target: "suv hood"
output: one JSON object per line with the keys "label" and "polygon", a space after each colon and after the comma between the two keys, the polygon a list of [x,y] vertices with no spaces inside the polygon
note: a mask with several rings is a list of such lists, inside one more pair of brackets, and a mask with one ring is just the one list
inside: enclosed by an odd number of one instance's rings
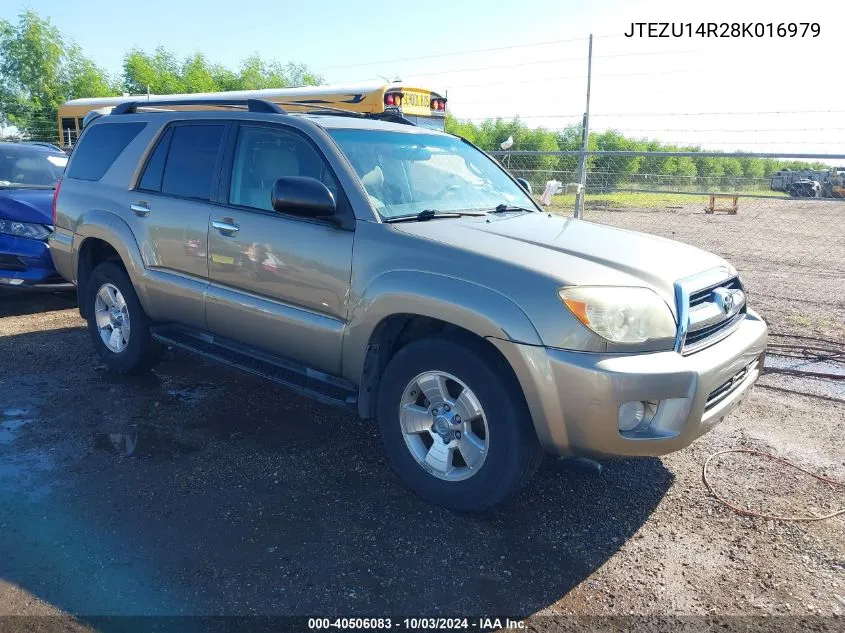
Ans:
{"label": "suv hood", "polygon": [[54,190],[50,189],[0,189],[0,218],[17,221],[48,225],[52,225],[52,202]]}
{"label": "suv hood", "polygon": [[658,292],[674,310],[674,281],[717,267],[729,268],[729,264],[720,257],[686,244],[651,235],[570,218],[563,218],[542,213],[526,213],[517,216],[511,215],[441,219],[395,224],[398,230],[537,271],[558,281],[562,285],[614,285],[647,286]]}

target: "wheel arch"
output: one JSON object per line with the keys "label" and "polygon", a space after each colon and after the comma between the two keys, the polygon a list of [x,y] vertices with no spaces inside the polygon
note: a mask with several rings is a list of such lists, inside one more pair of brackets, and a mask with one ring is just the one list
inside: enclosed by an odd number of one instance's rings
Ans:
{"label": "wheel arch", "polygon": [[142,282],[144,268],[142,257],[133,233],[127,223],[121,218],[113,213],[102,211],[93,211],[83,215],[75,230],[74,267],[76,271],[78,302],[80,314],[86,318],[86,308],[83,298],[91,272],[103,261],[118,261],[126,271],[135,289],[142,306],[146,309],[144,286]]}
{"label": "wheel arch", "polygon": [[380,377],[392,356],[407,343],[429,335],[440,334],[464,342],[504,368],[519,386],[515,373],[499,350],[486,339],[491,337],[537,345],[541,344],[539,336],[526,314],[508,298],[490,289],[454,278],[414,271],[398,271],[383,275],[367,288],[353,311],[344,345],[343,362],[345,377],[359,386],[358,408],[360,416],[366,419],[375,415]]}

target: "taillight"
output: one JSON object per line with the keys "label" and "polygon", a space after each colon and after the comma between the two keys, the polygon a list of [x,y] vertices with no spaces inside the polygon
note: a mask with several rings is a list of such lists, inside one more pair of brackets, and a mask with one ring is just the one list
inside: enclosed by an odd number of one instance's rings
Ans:
{"label": "taillight", "polygon": [[438,109],[441,110],[445,110],[446,104],[446,102],[444,101],[439,101],[438,104]]}
{"label": "taillight", "polygon": [[394,105],[394,95],[391,94],[387,94],[385,98],[385,103],[390,106]]}
{"label": "taillight", "polygon": [[397,94],[394,99],[394,102],[396,106],[401,106],[402,102],[402,96]]}
{"label": "taillight", "polygon": [[55,188],[52,203],[52,223],[55,228],[57,225],[57,200],[63,180],[59,179]]}
{"label": "taillight", "polygon": [[437,110],[439,106],[439,102],[437,99],[433,99],[431,102],[431,109],[433,110]]}

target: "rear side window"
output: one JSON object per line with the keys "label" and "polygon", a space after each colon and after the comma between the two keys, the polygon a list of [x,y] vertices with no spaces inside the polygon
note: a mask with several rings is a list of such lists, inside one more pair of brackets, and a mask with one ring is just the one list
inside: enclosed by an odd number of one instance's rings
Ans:
{"label": "rear side window", "polygon": [[140,132],[147,124],[142,122],[129,122],[125,123],[106,123],[94,126],[87,130],[80,140],[79,144],[74,148],[72,160],[66,175],[70,178],[91,181],[97,181],[103,176],[115,160],[128,145]]}
{"label": "rear side window", "polygon": [[182,125],[174,126],[162,177],[160,190],[162,194],[205,200],[210,200],[212,183],[214,178],[214,168],[225,128],[224,124],[203,124],[201,125]]}

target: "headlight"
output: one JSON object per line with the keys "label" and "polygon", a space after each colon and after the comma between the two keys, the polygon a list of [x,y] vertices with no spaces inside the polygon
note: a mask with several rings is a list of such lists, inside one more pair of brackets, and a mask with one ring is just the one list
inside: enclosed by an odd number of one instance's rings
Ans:
{"label": "headlight", "polygon": [[661,339],[674,339],[676,332],[676,323],[669,307],[655,292],[646,288],[626,287],[567,287],[559,290],[559,295],[564,304],[581,323],[600,336],[614,343],[632,344]]}
{"label": "headlight", "polygon": [[39,240],[45,240],[50,235],[50,231],[45,225],[8,220],[0,219],[0,233],[21,237]]}

